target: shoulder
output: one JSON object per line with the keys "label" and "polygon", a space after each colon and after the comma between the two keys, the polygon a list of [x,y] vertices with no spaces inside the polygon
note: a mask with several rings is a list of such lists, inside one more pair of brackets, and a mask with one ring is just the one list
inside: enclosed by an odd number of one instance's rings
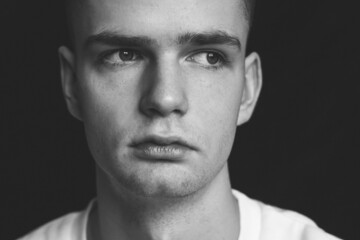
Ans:
{"label": "shoulder", "polygon": [[[240,212],[240,217],[242,221],[242,227],[251,228],[251,231],[243,229],[246,233],[250,231],[255,240],[256,239],[267,240],[273,239],[282,240],[335,240],[339,238],[337,238],[327,233],[320,228],[309,218],[299,213],[293,211],[281,209],[280,208],[265,204],[257,200],[252,199],[241,193],[234,190],[234,196],[238,199]],[[257,226],[252,226],[246,222],[252,221],[252,225],[256,224]],[[246,239],[252,239],[252,237],[246,237]]]}
{"label": "shoulder", "polygon": [[90,210],[92,205],[91,202],[85,211],[79,212],[70,213],[54,220],[36,229],[25,236],[17,240],[86,240],[86,228],[88,216]]}
{"label": "shoulder", "polygon": [[258,203],[262,210],[262,228],[264,239],[268,239],[267,235],[268,236],[273,236],[270,238],[283,239],[289,239],[289,235],[293,237],[290,239],[299,240],[332,240],[339,239],[334,237],[327,233],[316,225],[312,220],[305,216],[296,212],[282,209],[272,206],[261,203]]}
{"label": "shoulder", "polygon": [[27,235],[17,240],[69,240],[82,239],[80,238],[74,238],[74,236],[78,235],[79,231],[79,223],[80,213],[71,213],[66,215],[52,221],[44,225],[33,231]]}

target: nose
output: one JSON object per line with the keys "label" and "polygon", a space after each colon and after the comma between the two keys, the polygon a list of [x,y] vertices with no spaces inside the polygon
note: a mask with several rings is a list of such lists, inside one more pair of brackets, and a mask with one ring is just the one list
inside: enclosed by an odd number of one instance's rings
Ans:
{"label": "nose", "polygon": [[171,64],[170,61],[159,61],[149,66],[143,79],[142,85],[144,86],[142,96],[140,102],[140,111],[148,117],[166,117],[173,114],[173,115],[182,116],[188,111],[188,101],[186,91],[186,84],[180,73],[178,64],[176,63]]}

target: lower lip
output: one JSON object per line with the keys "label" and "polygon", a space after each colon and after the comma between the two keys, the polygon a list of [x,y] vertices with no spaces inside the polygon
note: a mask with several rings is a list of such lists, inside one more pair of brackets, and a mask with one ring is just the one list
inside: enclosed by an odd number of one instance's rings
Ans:
{"label": "lower lip", "polygon": [[183,145],[176,144],[164,145],[159,145],[151,143],[143,143],[145,144],[140,144],[135,146],[134,149],[134,155],[139,158],[142,159],[148,160],[173,161],[177,161],[182,160],[186,157],[185,156],[191,149]]}

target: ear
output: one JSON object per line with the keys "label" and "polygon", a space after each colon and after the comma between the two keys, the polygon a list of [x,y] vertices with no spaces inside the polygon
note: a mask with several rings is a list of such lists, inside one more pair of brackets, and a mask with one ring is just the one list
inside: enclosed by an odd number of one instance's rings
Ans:
{"label": "ear", "polygon": [[75,61],[73,53],[65,46],[61,46],[58,51],[60,63],[60,67],[61,77],[62,88],[67,107],[72,116],[73,116],[79,120],[82,120],[81,115],[79,100],[79,83],[76,77],[75,70]]}
{"label": "ear", "polygon": [[245,76],[242,96],[237,123],[238,126],[248,121],[250,118],[253,112],[259,96],[261,90],[262,84],[262,74],[261,61],[259,55],[256,53],[252,53],[246,57],[245,62]]}

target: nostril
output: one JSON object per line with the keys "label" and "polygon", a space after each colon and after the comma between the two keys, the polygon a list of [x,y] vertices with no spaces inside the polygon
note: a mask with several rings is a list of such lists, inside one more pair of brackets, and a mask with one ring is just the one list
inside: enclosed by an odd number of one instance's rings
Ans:
{"label": "nostril", "polygon": [[148,109],[144,109],[146,110],[142,112],[146,113],[144,114],[150,117],[160,116],[164,115],[162,113],[155,108],[146,108]]}
{"label": "nostril", "polygon": [[182,115],[185,113],[179,109],[175,109],[174,112],[175,114]]}
{"label": "nostril", "polygon": [[167,92],[165,95],[163,91],[162,94],[148,93],[143,97],[140,103],[140,108],[141,112],[148,116],[160,116],[165,117],[171,114],[182,115],[186,113],[188,106],[187,99],[184,93],[179,92],[175,94],[174,92]]}

